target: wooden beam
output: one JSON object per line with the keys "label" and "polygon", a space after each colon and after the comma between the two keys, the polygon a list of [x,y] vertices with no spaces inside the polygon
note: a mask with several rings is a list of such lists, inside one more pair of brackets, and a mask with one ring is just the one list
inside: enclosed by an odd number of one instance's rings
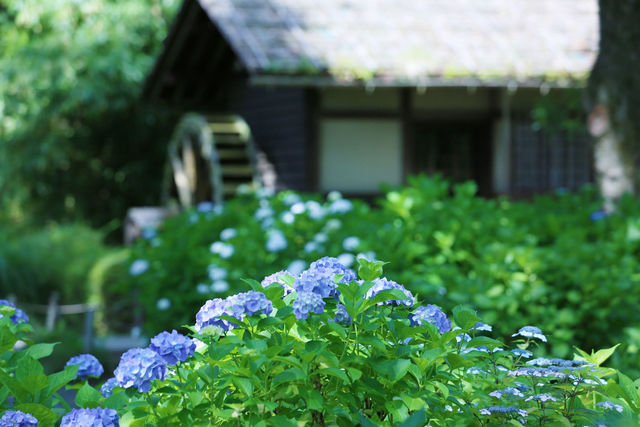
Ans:
{"label": "wooden beam", "polygon": [[156,99],[163,89],[167,75],[171,73],[175,61],[181,52],[188,35],[191,31],[191,27],[198,13],[200,7],[195,0],[185,0],[178,17],[175,22],[167,41],[165,49],[159,60],[157,65],[152,74],[154,74],[154,83],[151,88],[148,95],[149,99]]}
{"label": "wooden beam", "polygon": [[412,160],[414,156],[414,132],[412,120],[411,101],[412,93],[411,89],[405,88],[400,89],[400,111],[402,142],[402,182],[406,183],[407,174],[414,174]]}

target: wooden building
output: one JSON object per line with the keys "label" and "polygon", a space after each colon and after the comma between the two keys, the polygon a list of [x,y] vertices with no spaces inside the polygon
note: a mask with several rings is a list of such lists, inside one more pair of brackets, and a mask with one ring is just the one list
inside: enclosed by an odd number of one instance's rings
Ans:
{"label": "wooden building", "polygon": [[582,82],[595,60],[598,41],[598,12],[596,0],[185,0],[174,22],[162,52],[146,82],[144,93],[149,100],[169,103],[185,111],[230,112],[243,116],[251,128],[258,148],[275,170],[278,188],[318,191],[340,190],[346,194],[363,195],[378,192],[380,183],[401,184],[408,174],[439,172],[456,180],[476,179],[482,194],[524,195],[564,187],[572,190],[591,180],[591,150],[586,134],[552,137],[534,128],[530,112],[541,95],[559,93]]}

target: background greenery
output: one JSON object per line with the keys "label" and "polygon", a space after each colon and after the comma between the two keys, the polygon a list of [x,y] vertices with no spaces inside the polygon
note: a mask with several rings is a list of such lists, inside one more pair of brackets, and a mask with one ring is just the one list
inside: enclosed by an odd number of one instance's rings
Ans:
{"label": "background greenery", "polygon": [[173,125],[170,112],[141,103],[139,96],[143,81],[155,59],[178,0],[142,0],[128,1],[106,0],[6,0],[0,6],[0,162],[0,211],[13,218],[29,217],[39,221],[81,219],[93,225],[102,225],[116,218],[123,218],[126,207],[156,203],[165,153],[163,141]]}

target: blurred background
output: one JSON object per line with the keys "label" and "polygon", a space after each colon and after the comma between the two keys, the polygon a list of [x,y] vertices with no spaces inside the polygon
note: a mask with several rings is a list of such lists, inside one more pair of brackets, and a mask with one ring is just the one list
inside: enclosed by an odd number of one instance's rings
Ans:
{"label": "blurred background", "polygon": [[4,0],[0,6],[0,297],[15,302],[31,316],[39,340],[68,342],[48,362],[57,370],[71,355],[90,350],[111,367],[121,352],[162,331],[193,323],[193,315],[207,299],[247,289],[241,278],[258,279],[285,268],[297,274],[322,255],[336,256],[349,267],[360,254],[390,262],[384,272],[424,299],[449,309],[460,303],[475,307],[502,339],[524,324],[536,324],[554,338],[547,351],[570,356],[574,345],[587,351],[622,343],[612,363],[638,375],[640,279],[640,205],[635,198],[640,132],[639,28],[640,10],[635,2],[557,1],[326,0],[320,3],[309,0]]}

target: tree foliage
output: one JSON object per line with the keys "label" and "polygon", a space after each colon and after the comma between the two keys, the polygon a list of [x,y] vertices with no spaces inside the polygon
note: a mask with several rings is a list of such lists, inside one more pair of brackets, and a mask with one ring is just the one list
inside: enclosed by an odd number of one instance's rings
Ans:
{"label": "tree foliage", "polygon": [[126,206],[154,202],[157,196],[164,155],[163,140],[169,129],[168,112],[142,103],[139,96],[143,81],[152,65],[177,2],[173,0],[140,0],[128,1],[106,0],[7,0],[0,7],[0,161],[0,206],[6,212],[10,207],[14,213],[32,212],[41,218],[65,219],[88,218],[95,224],[102,224],[112,218],[121,217]]}

